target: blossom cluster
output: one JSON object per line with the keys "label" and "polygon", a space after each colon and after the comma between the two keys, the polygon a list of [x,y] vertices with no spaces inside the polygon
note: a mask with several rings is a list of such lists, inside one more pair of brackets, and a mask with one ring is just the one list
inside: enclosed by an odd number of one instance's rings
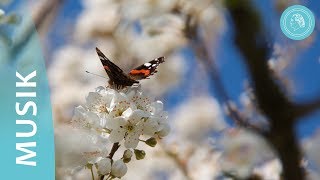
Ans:
{"label": "blossom cluster", "polygon": [[[134,153],[137,160],[143,159],[146,154],[144,150],[136,149],[140,141],[152,147],[157,144],[157,139],[168,135],[170,128],[167,122],[168,115],[166,111],[163,111],[163,105],[161,101],[154,101],[143,93],[139,87],[129,87],[122,90],[118,90],[102,87],[98,87],[95,92],[90,92],[87,97],[85,105],[79,106],[75,108],[74,115],[70,123],[73,128],[87,131],[90,136],[95,136],[100,139],[103,139],[109,143],[98,143],[101,147],[92,149],[81,153],[87,162],[83,164],[91,170],[94,164],[100,176],[117,177],[121,177],[125,175],[127,171],[126,163],[130,162]],[[121,158],[117,160],[113,160],[113,154],[118,150],[119,146],[123,146],[123,154]],[[109,153],[106,153],[105,146],[112,144],[113,142],[113,146]],[[88,145],[92,146],[93,139]]]}

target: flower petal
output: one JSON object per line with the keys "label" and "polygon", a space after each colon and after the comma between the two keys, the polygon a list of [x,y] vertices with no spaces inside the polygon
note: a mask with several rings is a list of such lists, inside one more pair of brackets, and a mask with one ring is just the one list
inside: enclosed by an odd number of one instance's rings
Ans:
{"label": "flower petal", "polygon": [[142,133],[141,128],[137,127],[131,132],[129,133],[128,134],[125,138],[125,142],[124,144],[126,148],[134,148],[132,149],[136,148],[139,142],[139,138]]}
{"label": "flower petal", "polygon": [[150,110],[152,114],[156,114],[160,113],[163,109],[163,103],[161,101],[157,101],[150,104]]}
{"label": "flower petal", "polygon": [[122,140],[123,140],[124,137],[126,132],[124,128],[118,128],[120,129],[115,129],[111,131],[109,138],[109,139],[112,143],[119,142]]}
{"label": "flower petal", "polygon": [[117,129],[124,126],[126,123],[125,119],[122,117],[118,117],[114,118],[108,118],[106,123],[106,127],[110,129]]}
{"label": "flower petal", "polygon": [[129,108],[123,112],[122,115],[122,117],[123,115],[125,119],[126,117],[126,119],[130,117],[132,115],[133,111],[131,108]]}
{"label": "flower petal", "polygon": [[146,136],[147,135],[153,136],[155,133],[156,132],[160,130],[159,127],[160,129],[160,127],[157,121],[153,119],[150,118],[146,120],[143,124],[143,132]]}
{"label": "flower petal", "polygon": [[98,115],[92,112],[87,112],[86,115],[86,119],[88,119],[88,121],[92,126],[97,128],[101,126],[100,125],[102,122]]}
{"label": "flower petal", "polygon": [[141,119],[145,117],[146,118],[150,116],[151,115],[141,110],[137,109],[138,110],[134,110],[128,120],[133,124],[137,124],[140,120],[141,122]]}
{"label": "flower petal", "polygon": [[102,95],[97,92],[89,92],[88,96],[86,98],[86,104],[90,105],[89,104],[95,105],[99,102],[102,97]]}
{"label": "flower petal", "polygon": [[168,135],[169,134],[171,129],[169,125],[167,124],[163,124],[161,129],[158,133],[159,137],[163,137]]}

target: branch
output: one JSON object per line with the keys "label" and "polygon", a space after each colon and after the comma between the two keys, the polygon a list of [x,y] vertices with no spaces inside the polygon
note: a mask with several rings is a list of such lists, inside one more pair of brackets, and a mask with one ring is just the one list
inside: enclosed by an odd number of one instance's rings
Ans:
{"label": "branch", "polygon": [[114,143],[110,152],[108,156],[108,158],[112,159],[116,151],[119,149],[120,145],[119,143]]}
{"label": "branch", "polygon": [[59,9],[62,5],[65,0],[46,0],[45,2],[41,4],[39,8],[32,15],[35,26],[38,32],[45,28],[46,28],[47,30],[48,26],[52,25],[52,20],[53,22],[54,18],[58,12]]}
{"label": "branch", "polygon": [[180,170],[184,176],[186,180],[190,180],[193,179],[189,176],[189,172],[187,167],[187,163],[183,160],[179,158],[176,152],[172,151],[171,150],[166,148],[161,142],[160,140],[159,145],[162,150],[166,155],[167,156],[173,161]]}
{"label": "branch", "polygon": [[230,102],[230,98],[224,86],[218,69],[216,66],[214,59],[210,55],[209,51],[205,45],[206,44],[203,38],[201,38],[199,34],[197,32],[197,24],[192,20],[192,16],[190,15],[188,16],[187,16],[185,33],[186,37],[190,40],[192,48],[193,48],[200,61],[204,66],[210,77],[216,89],[218,96],[222,97],[222,101],[226,103],[225,104],[229,113],[228,114],[235,122],[239,126],[259,132],[259,134],[262,134],[267,135],[267,132],[265,132],[260,128],[257,126],[253,125],[249,123],[249,119],[244,118],[237,110],[237,109],[232,106]]}
{"label": "branch", "polygon": [[294,131],[294,125],[296,118],[293,112],[294,108],[290,101],[282,91],[282,89],[275,83],[269,70],[267,64],[268,57],[271,51],[266,40],[268,40],[263,31],[259,16],[259,15],[252,6],[250,0],[226,0],[226,5],[229,11],[234,24],[235,32],[235,42],[242,54],[252,80],[252,82],[258,105],[270,122],[270,136],[266,138],[273,146],[277,152],[282,163],[284,178],[288,180],[299,180],[304,179],[304,175],[303,170],[300,166],[301,154]]}

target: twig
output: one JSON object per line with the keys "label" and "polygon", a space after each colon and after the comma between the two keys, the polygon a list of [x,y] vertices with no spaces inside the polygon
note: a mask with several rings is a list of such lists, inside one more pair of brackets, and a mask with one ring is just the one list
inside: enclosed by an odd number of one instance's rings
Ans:
{"label": "twig", "polygon": [[93,166],[90,167],[92,168],[90,168],[92,180],[95,180],[93,170]]}
{"label": "twig", "polygon": [[191,180],[186,164],[180,159],[179,158],[176,153],[173,152],[165,148],[161,142],[158,143],[162,150],[167,156],[173,160],[173,161],[181,171],[184,176],[185,176],[186,180]]}
{"label": "twig", "polygon": [[[204,40],[201,38],[197,32],[197,26],[192,20],[192,16],[187,16],[185,33],[186,37],[188,37],[191,43],[191,45],[199,59],[204,66],[207,72],[211,75],[210,77],[216,88],[217,93],[222,99],[224,101],[229,112],[229,116],[240,126],[262,133],[263,131],[262,129],[254,125],[250,124],[248,119],[243,118],[241,115],[236,109],[231,106],[230,102],[230,98],[222,82],[219,71],[215,64],[213,59],[210,55],[209,50],[206,48]],[[267,132],[264,132],[265,135],[267,135]]]}
{"label": "twig", "polygon": [[108,158],[112,159],[116,151],[119,149],[120,145],[118,142],[116,143],[114,143],[110,152],[108,156]]}
{"label": "twig", "polygon": [[295,110],[294,109],[295,117],[299,118],[307,115],[316,111],[319,111],[320,109],[320,98],[318,98],[314,100],[313,101],[302,104],[297,104],[294,106]]}

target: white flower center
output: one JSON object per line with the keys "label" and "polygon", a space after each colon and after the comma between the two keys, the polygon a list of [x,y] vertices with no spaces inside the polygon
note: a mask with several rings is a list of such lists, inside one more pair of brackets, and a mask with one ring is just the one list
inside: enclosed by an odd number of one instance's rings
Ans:
{"label": "white flower center", "polygon": [[127,131],[130,132],[134,130],[134,126],[132,124],[128,124],[126,127]]}
{"label": "white flower center", "polygon": [[115,115],[115,117],[120,116],[121,116],[124,111],[124,109],[122,107],[121,109],[117,109]]}

